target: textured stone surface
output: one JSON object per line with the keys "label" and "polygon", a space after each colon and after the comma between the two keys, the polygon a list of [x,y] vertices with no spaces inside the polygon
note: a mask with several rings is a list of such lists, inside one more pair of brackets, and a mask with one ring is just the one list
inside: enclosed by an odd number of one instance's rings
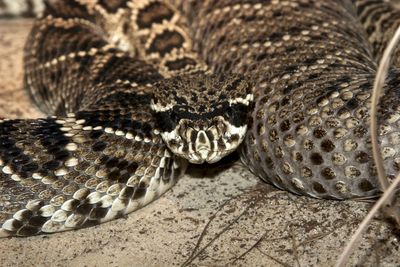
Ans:
{"label": "textured stone surface", "polygon": [[[236,162],[230,166],[209,168],[191,168],[190,173],[181,179],[173,189],[157,201],[127,217],[97,226],[76,231],[25,238],[14,238],[0,239],[0,266],[173,266],[177,265],[202,266],[332,266],[341,251],[370,206],[368,203],[349,201],[336,201],[318,200],[307,197],[301,197],[275,189],[261,182],[248,171],[240,163]],[[29,29],[30,21],[0,21],[0,117],[39,117],[40,113],[28,103],[28,99],[21,88],[22,84],[22,55],[23,43]],[[389,225],[377,219],[371,224],[358,249],[352,256],[350,266],[357,264],[364,266],[400,266],[398,237]]]}

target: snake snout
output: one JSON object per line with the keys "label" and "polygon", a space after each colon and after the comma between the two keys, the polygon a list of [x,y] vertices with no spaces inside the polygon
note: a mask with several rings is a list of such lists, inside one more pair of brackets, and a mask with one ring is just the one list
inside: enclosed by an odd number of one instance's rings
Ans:
{"label": "snake snout", "polygon": [[197,134],[194,145],[197,157],[201,163],[202,163],[206,161],[208,162],[215,158],[213,157],[209,157],[212,156],[212,146],[211,142],[209,138],[204,130],[200,130]]}

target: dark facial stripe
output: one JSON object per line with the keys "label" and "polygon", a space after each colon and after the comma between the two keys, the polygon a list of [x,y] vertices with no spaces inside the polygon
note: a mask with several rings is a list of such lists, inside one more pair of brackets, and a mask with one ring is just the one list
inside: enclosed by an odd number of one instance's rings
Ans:
{"label": "dark facial stripe", "polygon": [[171,113],[171,111],[168,111],[164,112],[159,112],[155,113],[155,115],[157,123],[158,128],[163,132],[170,132],[175,129],[175,128],[177,124],[176,116]]}
{"label": "dark facial stripe", "polygon": [[228,121],[233,125],[236,127],[242,126],[248,123],[247,122],[247,121],[249,106],[239,103],[240,104],[235,104],[230,107],[228,115]]}

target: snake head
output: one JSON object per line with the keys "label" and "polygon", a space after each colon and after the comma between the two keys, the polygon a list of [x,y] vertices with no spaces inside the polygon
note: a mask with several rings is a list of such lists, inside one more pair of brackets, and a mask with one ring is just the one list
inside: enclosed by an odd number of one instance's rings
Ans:
{"label": "snake head", "polygon": [[155,114],[159,130],[164,141],[171,151],[177,155],[187,159],[192,163],[200,164],[204,162],[212,163],[216,162],[236,149],[245,137],[247,129],[249,108],[253,101],[252,88],[241,75],[228,75],[220,76],[202,73],[197,73],[183,76],[179,76],[164,80],[156,84],[153,98],[150,105]]}

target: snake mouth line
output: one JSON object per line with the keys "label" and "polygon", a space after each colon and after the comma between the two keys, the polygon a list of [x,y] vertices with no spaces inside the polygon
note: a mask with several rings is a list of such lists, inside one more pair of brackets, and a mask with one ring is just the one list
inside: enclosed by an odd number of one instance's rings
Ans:
{"label": "snake mouth line", "polygon": [[179,153],[174,153],[176,156],[187,159],[190,163],[197,164],[209,163],[210,164],[214,163],[218,161],[222,158],[228,155],[237,149],[235,148],[236,149],[231,149],[222,151],[216,150],[207,150],[208,155],[209,154],[216,153],[209,158],[201,158],[201,156],[198,156],[195,154],[197,156],[196,158],[190,155],[191,154]]}
{"label": "snake mouth line", "polygon": [[[216,152],[221,154],[226,153],[232,152],[236,150],[236,147],[235,149],[231,149],[222,151],[216,150],[207,150],[208,153],[214,153]],[[173,153],[178,156],[184,155],[188,155],[184,153]]]}

